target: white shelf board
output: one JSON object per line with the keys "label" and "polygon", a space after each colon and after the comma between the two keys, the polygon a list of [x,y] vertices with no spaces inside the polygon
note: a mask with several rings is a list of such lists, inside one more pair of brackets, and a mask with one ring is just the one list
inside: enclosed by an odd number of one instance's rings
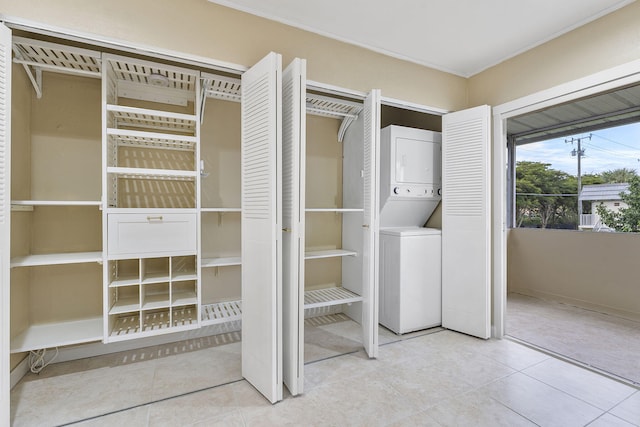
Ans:
{"label": "white shelf board", "polygon": [[136,312],[140,310],[140,305],[139,301],[137,297],[132,297],[130,298],[124,298],[120,299],[114,303],[109,311],[109,315],[112,315],[126,313]]}
{"label": "white shelf board", "polygon": [[185,291],[183,292],[173,292],[172,297],[172,307],[191,305],[197,304],[197,296],[195,292],[191,291]]}
{"label": "white shelf board", "polygon": [[19,267],[72,264],[98,262],[102,262],[102,252],[98,251],[96,252],[61,253],[22,256],[12,258],[10,264],[10,268]]}
{"label": "white shelf board", "polygon": [[15,353],[34,350],[99,341],[103,338],[103,317],[95,317],[79,320],[33,325],[28,328],[22,333],[11,340],[11,353]]}
{"label": "white shelf board", "polygon": [[166,294],[158,294],[146,295],[143,302],[142,306],[142,310],[151,310],[156,309],[167,308],[170,306],[170,302],[168,293]]}
{"label": "white shelf board", "polygon": [[113,167],[107,167],[107,173],[116,175],[120,175],[125,178],[134,179],[156,179],[160,180],[162,179],[169,180],[173,179],[186,180],[195,180],[200,172],[194,171],[182,170],[160,169],[141,168],[117,167],[111,166]]}
{"label": "white shelf board", "polygon": [[140,332],[140,320],[139,313],[136,313],[125,316],[119,316],[115,319],[113,327],[108,337],[125,337],[132,334],[136,334]]}
{"label": "white shelf board", "polygon": [[236,257],[218,257],[202,258],[201,262],[202,268],[206,268],[228,266],[232,266],[241,265],[241,257],[240,256]]}
{"label": "white shelf board", "polygon": [[[109,341],[116,341],[135,338],[140,338],[155,335],[159,333],[177,332],[184,329],[192,329],[197,327],[197,318],[185,315],[184,310],[180,310],[180,326],[172,326],[170,319],[170,311],[167,309],[162,311],[147,313],[143,313],[142,322],[142,329],[140,326],[140,318],[138,313],[125,316],[118,316],[109,335]],[[197,310],[193,310],[194,315]]]}
{"label": "white shelf board", "polygon": [[149,273],[151,274],[147,274],[142,278],[141,282],[143,285],[147,284],[164,283],[168,283],[170,279],[169,275],[165,273]]}
{"label": "white shelf board", "polygon": [[107,128],[106,132],[110,141],[115,143],[119,146],[123,146],[154,149],[167,149],[181,151],[194,151],[197,141],[196,136],[168,134],[153,132],[122,129]]}
{"label": "white shelf board", "polygon": [[12,200],[10,205],[27,206],[97,206],[101,206],[102,202],[100,201],[89,201],[67,200]]}
{"label": "white shelf board", "polygon": [[333,249],[329,250],[309,251],[305,252],[305,259],[314,259],[329,258],[349,256],[356,256],[358,252],[340,249]]}
{"label": "white shelf board", "polygon": [[212,304],[202,305],[201,310],[201,322],[202,326],[210,325],[234,321],[241,320],[242,312],[242,306],[241,301],[228,301]]}
{"label": "white shelf board", "polygon": [[241,212],[241,208],[201,208],[201,212],[217,212],[221,213],[228,212]]}
{"label": "white shelf board", "polygon": [[191,272],[184,271],[186,272],[178,272],[174,273],[171,279],[172,282],[197,280],[197,274],[195,271]]}
{"label": "white shelf board", "polygon": [[358,302],[360,302],[364,299],[360,296],[342,287],[334,287],[308,291],[305,291],[304,300],[304,308],[309,309]]}
{"label": "white shelf board", "polygon": [[111,288],[127,286],[138,285],[140,282],[140,278],[136,275],[137,276],[123,277],[117,278],[109,283],[109,287]]}
{"label": "white shelf board", "polygon": [[364,210],[360,208],[307,208],[306,207],[305,212],[324,212],[345,213],[351,213],[364,212]]}
{"label": "white shelf board", "polygon": [[107,105],[107,114],[118,122],[118,127],[131,127],[141,129],[168,130],[181,132],[193,135],[196,129],[197,117],[196,115],[177,113],[172,112],[108,104]]}

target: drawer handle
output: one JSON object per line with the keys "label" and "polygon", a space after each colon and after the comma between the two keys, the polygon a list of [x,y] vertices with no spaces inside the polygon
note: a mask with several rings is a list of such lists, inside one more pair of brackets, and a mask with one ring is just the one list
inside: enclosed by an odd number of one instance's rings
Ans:
{"label": "drawer handle", "polygon": [[147,221],[151,222],[152,221],[161,221],[163,220],[163,216],[147,216]]}

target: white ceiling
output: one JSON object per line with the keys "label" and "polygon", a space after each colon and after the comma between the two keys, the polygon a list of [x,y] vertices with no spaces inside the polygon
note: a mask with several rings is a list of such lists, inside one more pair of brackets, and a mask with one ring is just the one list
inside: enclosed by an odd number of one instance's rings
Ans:
{"label": "white ceiling", "polygon": [[208,0],[216,3],[356,45],[391,56],[462,76],[469,77],[505,60],[629,4],[635,0]]}

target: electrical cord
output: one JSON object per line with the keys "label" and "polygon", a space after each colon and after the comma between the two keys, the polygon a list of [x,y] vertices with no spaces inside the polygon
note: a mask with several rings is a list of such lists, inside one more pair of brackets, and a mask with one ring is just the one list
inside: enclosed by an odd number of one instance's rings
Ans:
{"label": "electrical cord", "polygon": [[30,351],[29,357],[29,361],[30,371],[33,373],[38,374],[46,367],[55,360],[59,353],[58,347],[55,347],[55,354],[47,362],[45,358],[47,351],[46,349],[42,349],[34,351]]}

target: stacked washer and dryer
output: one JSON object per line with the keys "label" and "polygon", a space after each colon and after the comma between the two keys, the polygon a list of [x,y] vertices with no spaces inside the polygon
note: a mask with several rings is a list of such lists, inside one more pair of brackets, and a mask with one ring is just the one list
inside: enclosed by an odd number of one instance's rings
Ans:
{"label": "stacked washer and dryer", "polygon": [[441,200],[441,133],[393,125],[381,130],[380,207],[379,252],[380,256],[379,287],[379,323],[398,334],[402,334],[435,326],[441,325],[441,230],[423,227]]}

